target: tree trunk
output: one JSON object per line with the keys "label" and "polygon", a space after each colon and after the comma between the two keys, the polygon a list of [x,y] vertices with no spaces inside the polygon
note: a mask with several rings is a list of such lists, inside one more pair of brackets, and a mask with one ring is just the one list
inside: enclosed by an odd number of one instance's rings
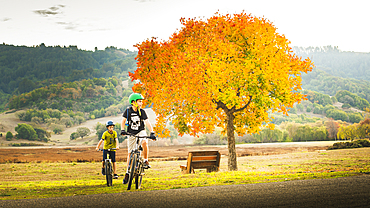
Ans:
{"label": "tree trunk", "polygon": [[233,120],[234,122],[234,116],[232,112],[228,112],[227,115],[227,130],[228,148],[228,170],[231,171],[236,171],[238,170],[237,165],[237,161],[235,144],[234,127]]}

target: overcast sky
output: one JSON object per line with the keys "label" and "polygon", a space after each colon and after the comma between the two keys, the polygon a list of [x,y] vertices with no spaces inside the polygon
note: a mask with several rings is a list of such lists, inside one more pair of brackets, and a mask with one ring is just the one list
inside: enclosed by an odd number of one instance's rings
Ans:
{"label": "overcast sky", "polygon": [[84,50],[92,50],[96,47],[101,50],[108,46],[136,50],[133,46],[151,37],[156,37],[166,41],[176,30],[181,28],[180,17],[191,18],[197,17],[204,18],[209,18],[218,11],[222,14],[232,14],[244,11],[258,17],[264,17],[272,21],[277,28],[279,33],[284,35],[292,42],[291,46],[338,46],[341,51],[370,52],[370,31],[369,26],[370,16],[368,0],[309,0],[195,0],[0,0],[0,43],[31,46],[43,43],[47,46],[64,46],[75,45]]}

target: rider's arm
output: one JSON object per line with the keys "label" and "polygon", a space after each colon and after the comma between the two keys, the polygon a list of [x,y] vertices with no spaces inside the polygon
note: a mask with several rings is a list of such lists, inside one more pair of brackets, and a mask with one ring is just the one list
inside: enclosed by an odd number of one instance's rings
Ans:
{"label": "rider's arm", "polygon": [[116,142],[116,148],[118,151],[119,147],[119,142],[118,138],[115,138]]}
{"label": "rider's arm", "polygon": [[148,128],[150,132],[154,132],[153,128],[149,120],[150,119],[146,119],[145,121],[144,119],[145,124]]}
{"label": "rider's arm", "polygon": [[125,122],[126,124],[126,119],[127,118],[123,117],[121,125],[121,130],[125,130],[125,125],[126,127]]}
{"label": "rider's arm", "polygon": [[96,150],[98,151],[101,144],[102,144],[103,140],[101,139],[97,145]]}

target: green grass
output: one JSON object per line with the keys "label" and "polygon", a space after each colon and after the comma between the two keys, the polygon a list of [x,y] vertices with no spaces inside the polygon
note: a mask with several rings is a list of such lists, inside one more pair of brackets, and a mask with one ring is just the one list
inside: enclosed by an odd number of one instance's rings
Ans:
{"label": "green grass", "polygon": [[[186,163],[186,161],[151,161],[152,168],[147,171],[144,177],[142,187],[139,191],[174,189],[208,186],[242,184],[263,183],[296,180],[343,177],[370,173],[370,148],[362,148],[358,149],[352,149],[334,150],[322,152],[300,152],[288,154],[263,156],[238,157],[238,171],[227,172],[227,157],[222,157],[220,171],[207,174],[205,170],[195,170],[196,174],[182,174],[179,166]],[[127,192],[127,185],[122,185],[123,173],[127,163],[119,162],[118,167],[120,178],[113,181],[113,187],[106,187],[105,177],[101,175],[101,163],[12,163],[0,164],[0,200],[22,199],[56,197],[79,195]]]}

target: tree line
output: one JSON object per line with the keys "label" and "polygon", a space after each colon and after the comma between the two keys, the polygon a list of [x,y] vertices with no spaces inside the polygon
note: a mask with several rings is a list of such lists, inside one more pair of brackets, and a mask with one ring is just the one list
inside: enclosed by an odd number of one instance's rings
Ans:
{"label": "tree line", "polygon": [[[292,122],[283,122],[279,127],[272,130],[267,128],[262,129],[259,133],[249,134],[241,136],[236,136],[236,143],[261,143],[284,142],[296,142],[319,141],[347,140],[364,139],[370,139],[370,119],[366,118],[359,123],[353,124],[349,124],[345,122],[337,121],[330,119],[326,121],[318,121],[314,123],[309,123],[303,124]],[[216,145],[227,144],[225,135],[218,129],[213,134],[205,134],[195,139],[194,144],[207,144]]]}
{"label": "tree line", "polygon": [[337,134],[338,138],[346,140],[350,140],[352,141],[355,139],[362,139],[366,138],[369,139],[370,137],[370,118],[366,118],[366,119],[360,122],[361,123],[357,123],[350,125],[343,125],[338,129],[338,133]]}

